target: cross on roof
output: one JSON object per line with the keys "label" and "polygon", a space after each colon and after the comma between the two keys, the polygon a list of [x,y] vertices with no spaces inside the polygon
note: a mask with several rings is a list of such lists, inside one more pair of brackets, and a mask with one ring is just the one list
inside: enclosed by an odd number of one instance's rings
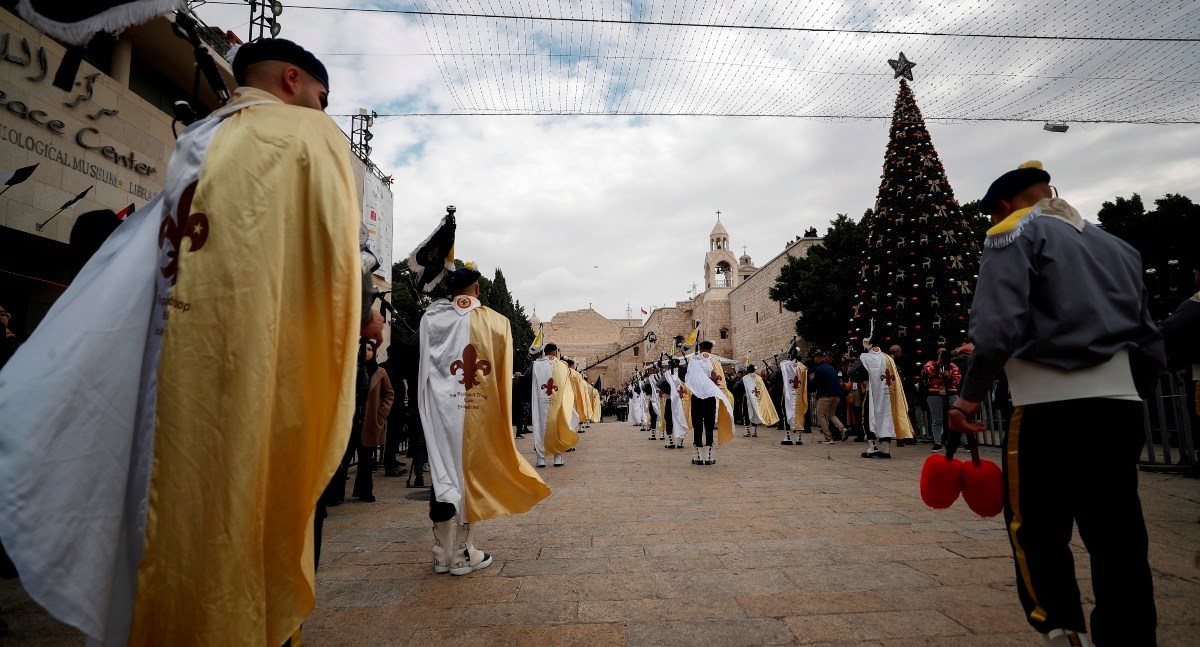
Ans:
{"label": "cross on roof", "polygon": [[717,209],[716,214],[718,218],[718,222],[720,220],[720,216],[721,212],[722,211],[718,210]]}

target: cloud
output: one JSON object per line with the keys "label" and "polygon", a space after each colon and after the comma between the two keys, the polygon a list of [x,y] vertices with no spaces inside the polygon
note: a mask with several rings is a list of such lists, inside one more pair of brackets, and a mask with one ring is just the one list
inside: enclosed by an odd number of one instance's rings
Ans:
{"label": "cloud", "polygon": [[[1046,133],[1039,122],[929,122],[928,128],[960,203],[979,198],[997,175],[1028,159],[1042,159],[1062,196],[1091,218],[1104,201],[1138,192],[1148,203],[1170,191],[1200,200],[1200,175],[1194,171],[1200,133],[1194,125],[1083,125],[1075,121],[1104,110],[1142,114],[1170,110],[1196,111],[1198,85],[1104,81],[1101,77],[1146,78],[1157,71],[1197,81],[1196,50],[1131,44],[1077,45],[1051,41],[1013,41],[559,24],[453,18],[410,19],[395,15],[307,11],[286,7],[283,34],[324,55],[332,76],[331,114],[356,113],[360,105],[380,112],[501,110],[578,111],[671,107],[680,111],[716,111],[737,108],[810,114],[891,114],[897,88],[886,62],[902,49],[917,64],[913,89],[924,114],[1056,116],[1072,124],[1067,134]],[[559,311],[592,306],[610,318],[683,300],[694,282],[703,286],[703,258],[718,209],[736,254],[744,247],[760,268],[810,225],[823,232],[838,212],[857,217],[874,203],[888,139],[888,120],[683,117],[460,116],[381,118],[374,127],[373,160],[394,178],[395,257],[402,257],[431,230],[450,203],[459,208],[459,253],[487,270],[502,267],[514,296],[544,319]],[[1158,17],[1141,5],[1126,18],[1099,18],[1088,14],[1060,22],[995,3],[978,15],[944,10],[932,1],[833,3],[804,16],[782,3],[751,3],[737,11],[725,5],[638,3],[631,9],[647,19],[912,30],[1021,33],[1180,37],[1197,27],[1195,16]],[[246,9],[206,5],[197,9],[209,24],[231,27],[247,20]],[[601,2],[606,17],[627,17],[628,5]],[[587,4],[562,8],[562,12],[591,15]],[[431,9],[455,9],[461,2],[423,3]],[[371,56],[329,56],[350,51]]]}

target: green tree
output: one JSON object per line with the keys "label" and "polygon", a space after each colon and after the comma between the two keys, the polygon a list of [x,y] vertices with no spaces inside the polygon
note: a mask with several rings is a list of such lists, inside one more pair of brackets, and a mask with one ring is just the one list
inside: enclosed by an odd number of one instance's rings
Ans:
{"label": "green tree", "polygon": [[448,297],[448,292],[443,284],[438,284],[429,295],[419,293],[415,287],[415,276],[404,261],[394,263],[392,270],[392,293],[389,300],[397,312],[397,316],[392,321],[393,339],[399,341],[407,340],[416,333],[420,319],[425,309],[434,299]]}
{"label": "green tree", "polygon": [[520,365],[526,357],[533,340],[533,330],[523,310],[509,292],[504,274],[500,268],[496,268],[494,276],[491,282],[489,294],[490,300],[490,307],[510,320],[512,330],[514,366],[517,370],[521,370]]}
{"label": "green tree", "polygon": [[841,213],[832,221],[821,244],[811,247],[806,257],[789,257],[769,292],[770,299],[781,302],[789,311],[800,313],[795,332],[802,338],[819,347],[845,342],[847,337],[846,314],[854,302],[858,278],[858,265],[847,260],[861,257],[871,211],[858,222]]}
{"label": "green tree", "polygon": [[[404,261],[393,264],[392,275],[393,292],[389,300],[397,312],[397,317],[392,321],[393,339],[404,340],[415,334],[426,307],[434,300],[448,297],[449,293],[444,284],[440,284],[428,295],[417,293],[413,274]],[[508,318],[512,325],[514,363],[517,367],[523,362],[535,335],[525,312],[518,301],[513,298],[508,289],[502,270],[497,267],[493,279],[480,277],[480,302]],[[462,261],[456,260],[456,268],[464,267]]]}
{"label": "green tree", "polygon": [[510,318],[514,348],[514,370],[522,371],[526,370],[529,360],[528,349],[533,343],[535,334],[527,314],[518,300],[514,300],[514,315]]}
{"label": "green tree", "polygon": [[1147,212],[1140,195],[1135,193],[1128,199],[1120,197],[1101,206],[1097,218],[1102,228],[1128,243],[1140,253],[1144,270],[1143,277],[1149,293],[1149,309],[1156,321],[1166,318],[1178,304],[1194,292],[1195,288],[1191,272],[1197,261],[1195,242],[1200,234],[1200,207],[1184,196],[1170,193],[1155,201],[1155,209]]}

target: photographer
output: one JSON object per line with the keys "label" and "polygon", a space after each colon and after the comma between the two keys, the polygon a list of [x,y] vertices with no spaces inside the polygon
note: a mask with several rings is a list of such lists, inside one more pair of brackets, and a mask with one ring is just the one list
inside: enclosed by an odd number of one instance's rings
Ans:
{"label": "photographer", "polygon": [[937,361],[927,361],[923,368],[923,380],[928,383],[927,403],[930,411],[931,427],[933,438],[932,451],[939,451],[942,447],[943,431],[949,409],[957,400],[961,376],[958,366],[951,361],[951,356],[947,348],[939,348]]}

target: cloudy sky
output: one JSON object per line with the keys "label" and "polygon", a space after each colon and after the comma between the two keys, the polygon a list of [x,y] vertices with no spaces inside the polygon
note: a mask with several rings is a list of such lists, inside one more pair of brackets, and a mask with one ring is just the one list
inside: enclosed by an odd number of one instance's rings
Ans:
{"label": "cloudy sky", "polygon": [[[822,232],[837,212],[860,216],[875,200],[888,132],[890,117],[897,86],[887,62],[902,50],[915,62],[913,90],[927,119],[929,130],[960,202],[979,198],[996,175],[1028,159],[1042,159],[1061,195],[1091,218],[1105,200],[1138,192],[1148,202],[1171,191],[1200,201],[1200,126],[1080,123],[1087,120],[1190,121],[1200,120],[1200,44],[1134,40],[1099,42],[662,26],[311,10],[285,7],[281,34],[319,54],[331,71],[331,115],[348,115],[363,107],[377,111],[372,160],[394,177],[394,255],[400,259],[433,228],[448,203],[459,208],[458,254],[489,272],[501,266],[513,295],[545,320],[556,312],[590,306],[612,318],[685,299],[693,283],[703,285],[702,258],[718,209],[737,254],[743,247],[761,266],[810,225]],[[1109,12],[1089,11],[1090,0],[954,4],[950,10],[931,0],[835,2],[539,2],[527,0],[413,2],[310,0],[307,5],[419,10],[434,12],[880,31],[1063,36],[1105,35],[1129,39],[1190,37],[1200,28],[1200,14],[1189,0],[1112,0]],[[208,23],[246,36],[248,7],[207,4],[196,11]],[[1043,118],[1070,122],[1065,135],[1042,131]],[[684,116],[706,114],[810,116]]]}

